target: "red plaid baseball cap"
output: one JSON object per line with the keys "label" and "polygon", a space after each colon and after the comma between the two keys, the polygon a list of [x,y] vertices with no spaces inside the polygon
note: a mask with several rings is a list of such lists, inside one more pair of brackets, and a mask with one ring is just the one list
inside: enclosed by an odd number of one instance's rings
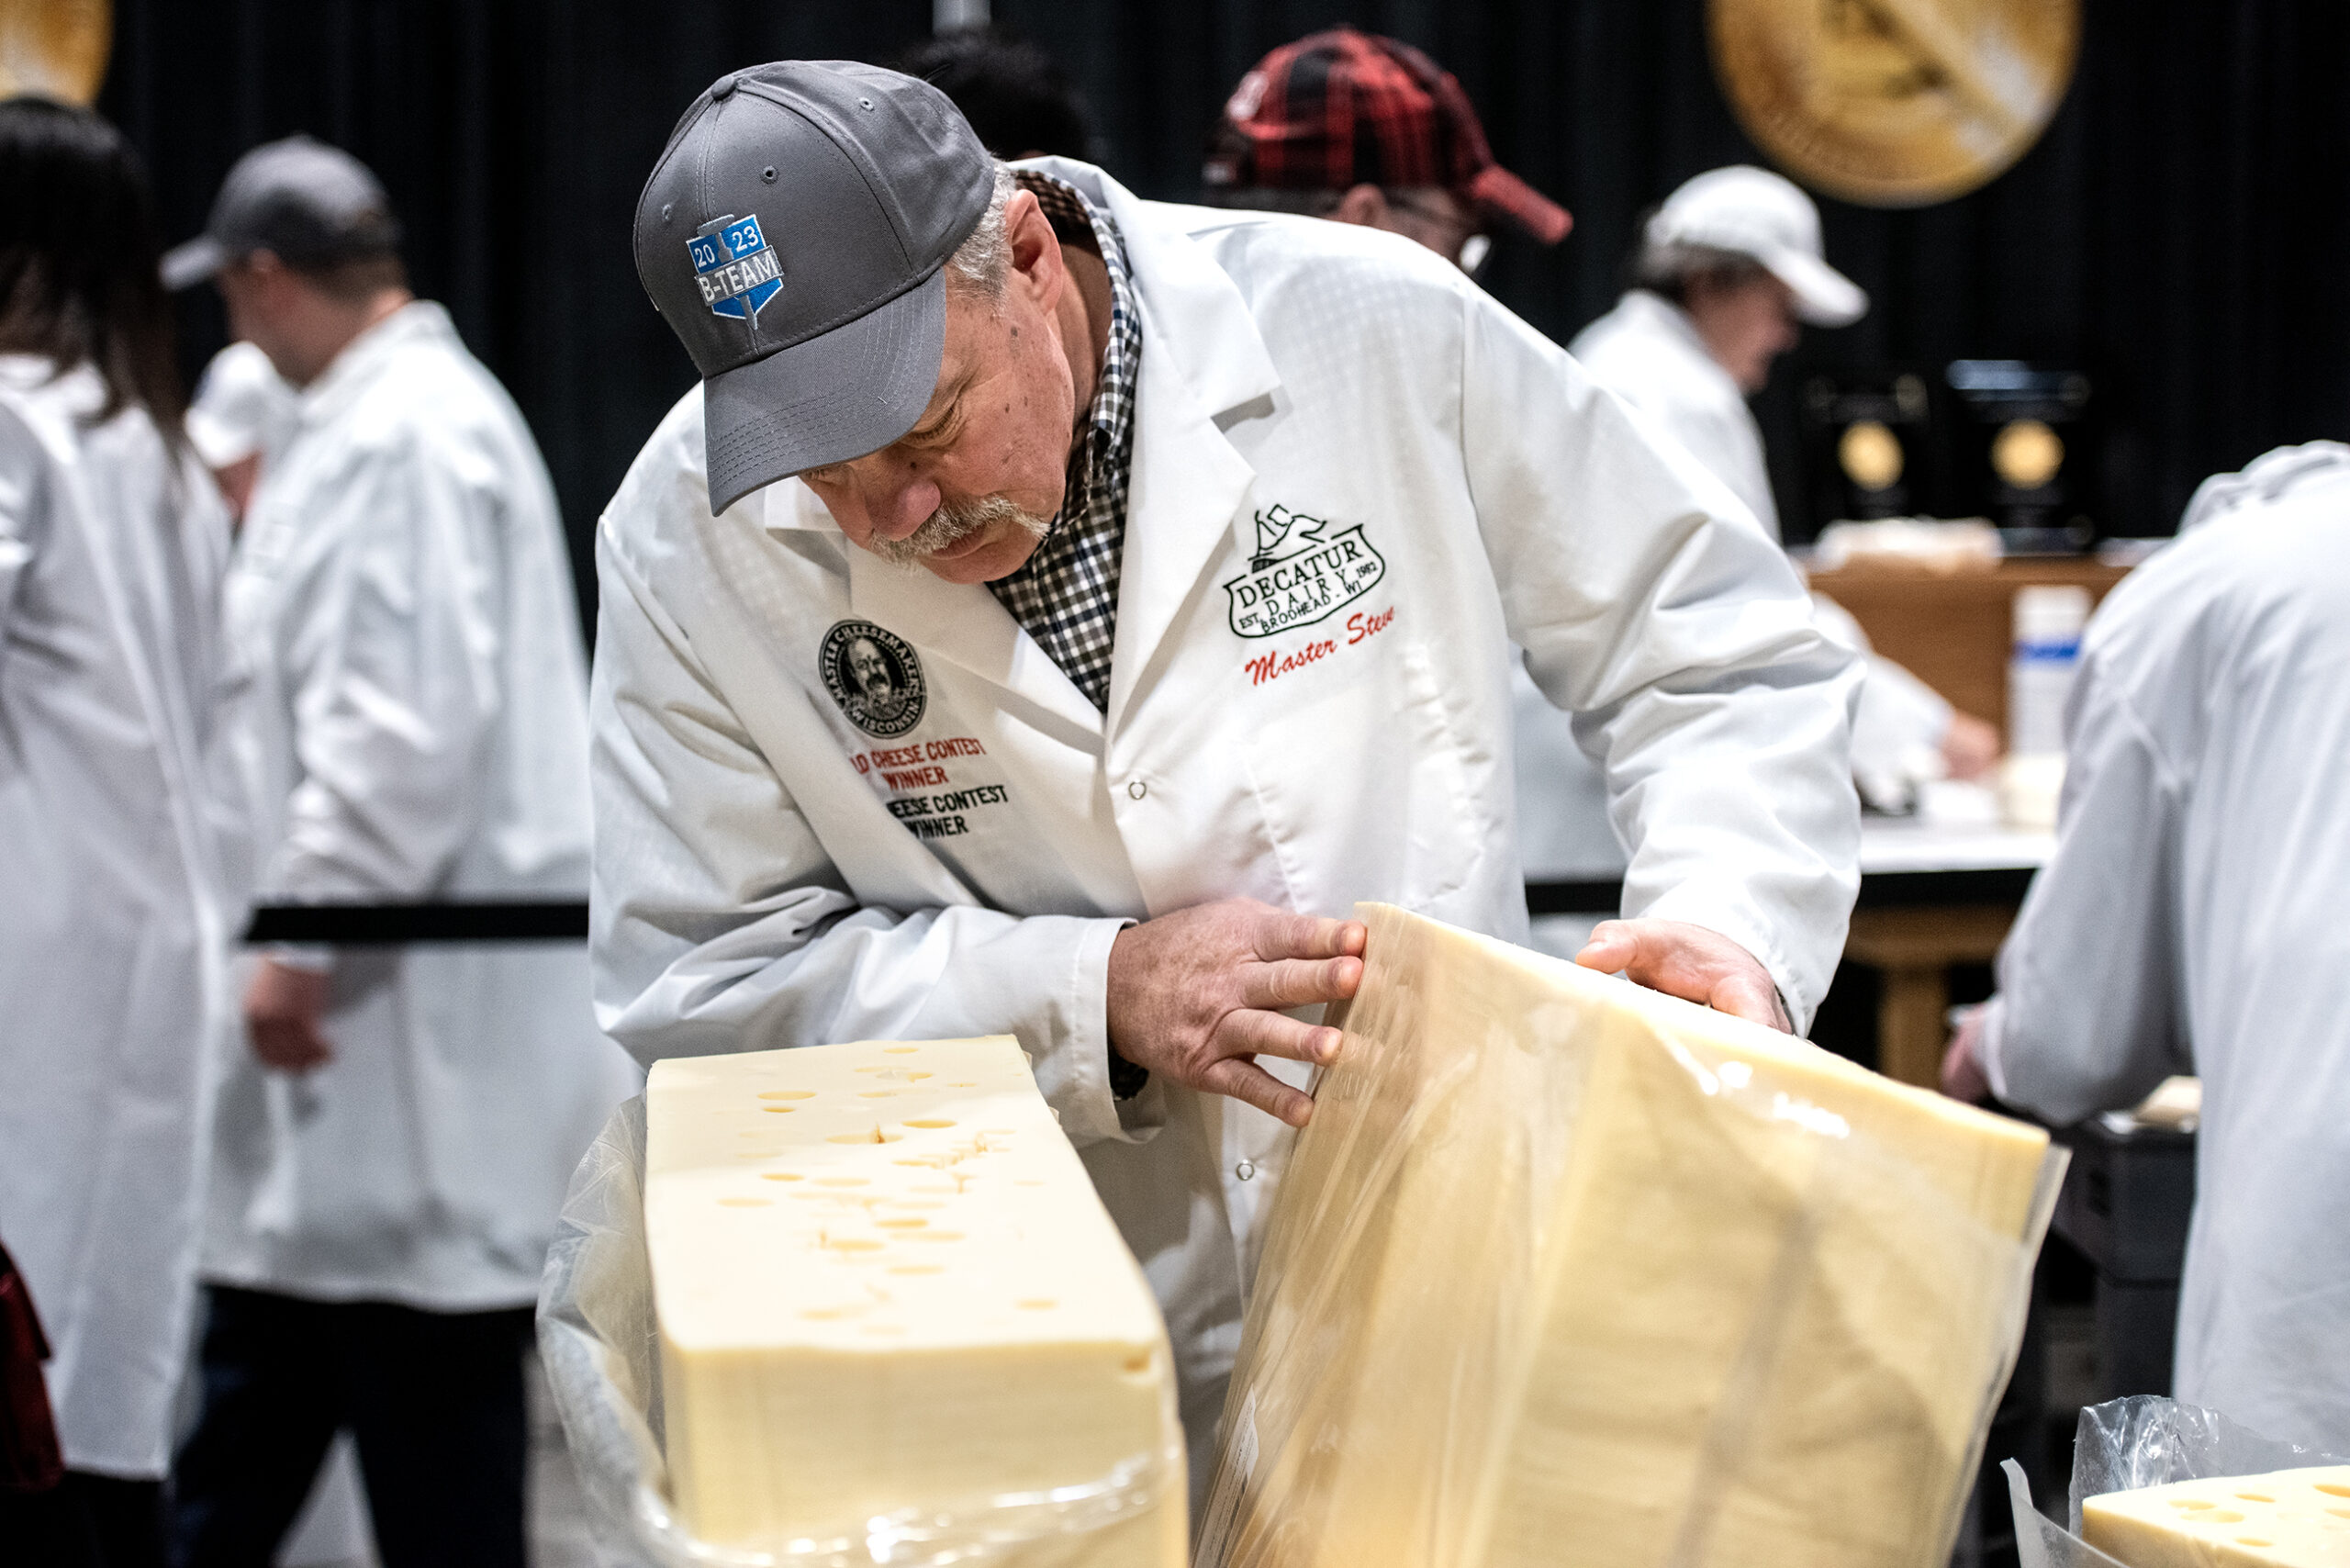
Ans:
{"label": "red plaid baseball cap", "polygon": [[1572,225],[1568,211],[1495,162],[1477,116],[1457,80],[1420,50],[1394,39],[1338,27],[1275,49],[1246,74],[1225,106],[1203,169],[1203,181],[1212,190],[1259,188],[1342,191],[1362,182],[1388,188],[1448,187],[1483,214],[1506,221],[1546,245],[1561,241]]}

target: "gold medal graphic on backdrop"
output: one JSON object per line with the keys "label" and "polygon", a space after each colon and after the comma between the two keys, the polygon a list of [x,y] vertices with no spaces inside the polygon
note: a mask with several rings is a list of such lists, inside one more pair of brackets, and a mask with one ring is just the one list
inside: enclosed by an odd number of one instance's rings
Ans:
{"label": "gold medal graphic on backdrop", "polygon": [[83,106],[94,101],[103,81],[112,37],[109,0],[0,0],[0,98],[30,93]]}
{"label": "gold medal graphic on backdrop", "polygon": [[1733,111],[1749,136],[1789,173],[1830,196],[1881,207],[1919,206],[1964,196],[2006,170],[2036,141],[2063,98],[2073,72],[2079,36],[2079,0],[1708,0],[1715,66]]}

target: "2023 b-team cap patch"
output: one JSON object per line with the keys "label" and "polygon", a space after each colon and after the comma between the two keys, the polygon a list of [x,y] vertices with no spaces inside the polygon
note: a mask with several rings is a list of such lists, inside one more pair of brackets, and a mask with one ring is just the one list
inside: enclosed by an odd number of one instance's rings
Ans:
{"label": "2023 b-team cap patch", "polygon": [[915,652],[908,643],[882,627],[867,621],[849,620],[836,623],[827,633],[819,652],[820,672],[828,692],[853,725],[878,738],[893,738],[912,730],[922,720],[926,703],[926,683]]}
{"label": "2023 b-team cap patch", "polygon": [[686,243],[703,300],[714,315],[755,323],[759,311],[782,289],[779,263],[766,241],[756,214],[739,218],[730,214],[702,225]]}

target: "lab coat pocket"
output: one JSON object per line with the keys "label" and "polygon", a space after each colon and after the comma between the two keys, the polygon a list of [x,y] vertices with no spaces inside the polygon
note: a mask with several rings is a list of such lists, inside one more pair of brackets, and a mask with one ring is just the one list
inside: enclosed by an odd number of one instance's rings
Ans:
{"label": "lab coat pocket", "polygon": [[1475,752],[1460,741],[1424,647],[1405,644],[1360,678],[1343,685],[1295,694],[1304,700],[1254,727],[1245,749],[1246,767],[1292,908],[1311,913],[1345,914],[1358,901],[1384,899],[1421,912],[1438,909],[1468,885],[1497,834],[1472,778]]}

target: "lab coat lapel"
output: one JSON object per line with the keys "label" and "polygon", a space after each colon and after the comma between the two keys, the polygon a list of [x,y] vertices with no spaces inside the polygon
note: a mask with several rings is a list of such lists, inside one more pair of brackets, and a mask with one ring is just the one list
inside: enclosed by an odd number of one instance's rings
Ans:
{"label": "lab coat lapel", "polygon": [[1098,751],[1102,729],[1102,715],[983,586],[948,584],[923,568],[896,566],[860,548],[848,550],[851,609],[907,639],[920,649],[952,663],[1027,701]]}
{"label": "lab coat lapel", "polygon": [[1216,560],[1256,474],[1223,432],[1218,419],[1275,392],[1281,382],[1242,295],[1195,241],[1164,224],[1120,185],[1095,171],[1046,160],[1054,172],[1082,185],[1109,208],[1125,243],[1142,317],[1143,344],[1136,406],[1133,462],[1108,712],[1113,733],[1203,572]]}

